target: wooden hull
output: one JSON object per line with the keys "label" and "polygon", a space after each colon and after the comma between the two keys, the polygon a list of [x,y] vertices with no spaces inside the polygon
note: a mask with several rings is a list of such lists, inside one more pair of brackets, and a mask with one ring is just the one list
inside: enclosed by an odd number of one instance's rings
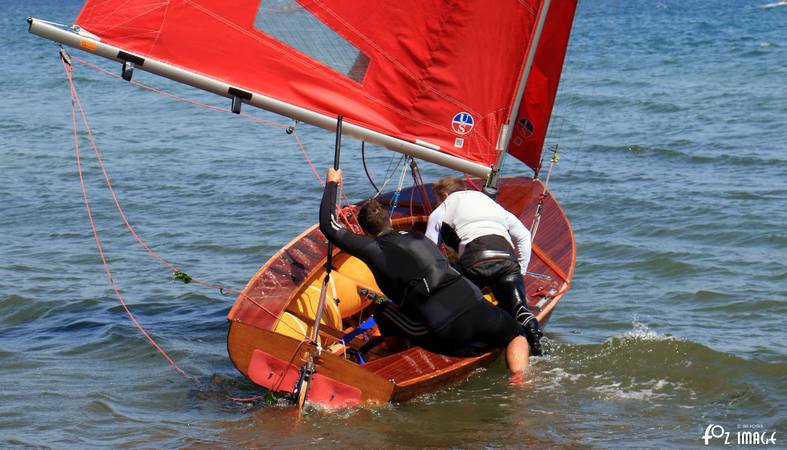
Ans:
{"label": "wooden hull", "polygon": [[[379,291],[368,269],[356,259],[336,250],[326,310],[320,329],[320,343],[325,349],[316,360],[316,375],[309,392],[311,401],[334,407],[402,401],[465,378],[477,368],[492,364],[501,351],[490,352],[473,358],[449,357],[428,352],[418,347],[375,349],[366,354],[368,361],[351,358],[334,348],[351,350],[368,347],[369,343],[361,336],[344,347],[336,344],[339,338],[370,315],[369,301],[357,290]],[[229,313],[228,352],[235,366],[255,383],[275,391],[292,392],[299,371],[317,348],[309,342],[326,259],[327,241],[315,224],[275,254],[251,279]],[[564,213],[550,193],[546,193],[540,227],[535,240],[529,270],[544,276],[526,278],[528,302],[542,324],[546,324],[569,285],[574,270],[576,250],[572,231]],[[511,178],[503,181],[497,201],[530,227],[543,189],[541,182],[523,178]],[[424,229],[426,217],[418,192],[403,190],[394,221],[395,228]]]}

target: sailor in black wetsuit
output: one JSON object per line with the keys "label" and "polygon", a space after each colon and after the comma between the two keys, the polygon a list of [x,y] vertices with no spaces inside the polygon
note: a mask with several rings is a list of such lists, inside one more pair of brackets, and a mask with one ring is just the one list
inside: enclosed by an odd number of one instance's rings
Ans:
{"label": "sailor in black wetsuit", "polygon": [[441,203],[430,215],[425,236],[437,243],[443,242],[458,252],[461,272],[480,288],[490,286],[499,306],[522,324],[532,354],[539,357],[542,353],[540,339],[542,335],[538,321],[527,307],[524,282],[531,251],[531,234],[518,218],[481,192],[466,189],[463,181],[458,178],[448,177],[437,181],[433,186],[433,191]]}
{"label": "sailor in black wetsuit", "polygon": [[377,308],[374,316],[383,335],[398,335],[408,337],[414,344],[436,353],[460,356],[470,356],[491,348],[506,348],[507,363],[512,373],[517,374],[528,365],[528,345],[522,334],[522,327],[507,314],[484,300],[478,288],[453,269],[435,244],[416,231],[394,231],[391,227],[387,211],[375,200],[368,201],[360,210],[358,216],[361,227],[372,236],[354,234],[338,223],[332,201],[342,172],[329,169],[326,185],[320,209],[320,229],[327,238],[344,251],[364,261],[370,269],[383,293],[396,304],[384,303]]}

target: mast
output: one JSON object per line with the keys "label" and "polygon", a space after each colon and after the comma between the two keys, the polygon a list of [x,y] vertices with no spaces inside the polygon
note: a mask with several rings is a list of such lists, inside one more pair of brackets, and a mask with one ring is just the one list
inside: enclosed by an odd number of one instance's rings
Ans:
{"label": "mast", "polygon": [[[34,34],[123,64],[124,79],[130,80],[134,67],[167,78],[231,99],[233,112],[239,113],[242,102],[263,109],[331,131],[336,131],[336,121],[333,117],[234,86],[148,57],[139,56],[102,42],[96,37],[77,28],[74,30],[57,26],[35,18],[28,18],[29,31]],[[488,177],[491,171],[489,167],[440,152],[436,146],[423,145],[390,136],[346,121],[342,129],[343,134],[448,168],[461,172],[484,178]]]}
{"label": "mast", "polygon": [[490,175],[484,187],[484,192],[492,196],[496,195],[498,188],[500,172],[506,154],[507,154],[510,141],[515,125],[516,118],[520,107],[539,42],[549,10],[551,0],[544,0],[539,11],[537,25],[533,34],[528,51],[526,60],[511,110],[507,121],[503,126],[497,143],[498,157],[491,170]]}

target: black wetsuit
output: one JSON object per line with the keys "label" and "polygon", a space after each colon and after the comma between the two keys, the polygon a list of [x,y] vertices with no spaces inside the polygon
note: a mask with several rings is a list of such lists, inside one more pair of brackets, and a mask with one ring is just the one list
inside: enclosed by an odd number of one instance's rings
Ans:
{"label": "black wetsuit", "polygon": [[484,301],[479,289],[453,269],[437,246],[422,234],[414,231],[390,231],[374,237],[354,234],[338,224],[332,202],[338,184],[330,181],[326,186],[320,209],[320,229],[326,237],[344,251],[364,261],[370,269],[383,293],[397,305],[385,303],[376,309],[375,318],[383,334],[405,335],[415,344],[438,353],[462,355],[474,354],[489,347],[503,347],[522,332],[518,323],[499,309]]}

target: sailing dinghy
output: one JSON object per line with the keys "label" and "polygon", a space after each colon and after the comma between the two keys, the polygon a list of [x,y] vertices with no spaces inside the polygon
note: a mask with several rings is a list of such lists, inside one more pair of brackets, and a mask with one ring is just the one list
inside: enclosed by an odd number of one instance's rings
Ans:
{"label": "sailing dinghy", "polygon": [[[429,185],[421,183],[413,160],[428,161],[477,178],[478,185],[533,229],[534,241],[526,285],[529,305],[544,327],[570,284],[576,255],[573,233],[564,212],[539,176],[545,137],[560,77],[577,0],[516,0],[484,1],[402,0],[395,2],[376,0],[86,0],[73,26],[61,26],[37,19],[28,19],[31,33],[121,63],[123,78],[129,81],[137,68],[229,98],[233,112],[239,113],[244,103],[404,154],[413,162],[414,187],[379,197],[396,207],[391,215],[395,228],[423,230],[434,199]],[[402,401],[468,376],[476,368],[493,363],[499,351],[468,358],[448,357],[405,345],[396,346],[378,338],[370,312],[381,295],[368,268],[360,260],[332,249],[330,277],[326,277],[328,243],[315,224],[282,248],[253,276],[229,312],[228,353],[235,366],[255,384],[329,407]],[[507,153],[533,170],[533,177],[501,177],[501,166]]]}

